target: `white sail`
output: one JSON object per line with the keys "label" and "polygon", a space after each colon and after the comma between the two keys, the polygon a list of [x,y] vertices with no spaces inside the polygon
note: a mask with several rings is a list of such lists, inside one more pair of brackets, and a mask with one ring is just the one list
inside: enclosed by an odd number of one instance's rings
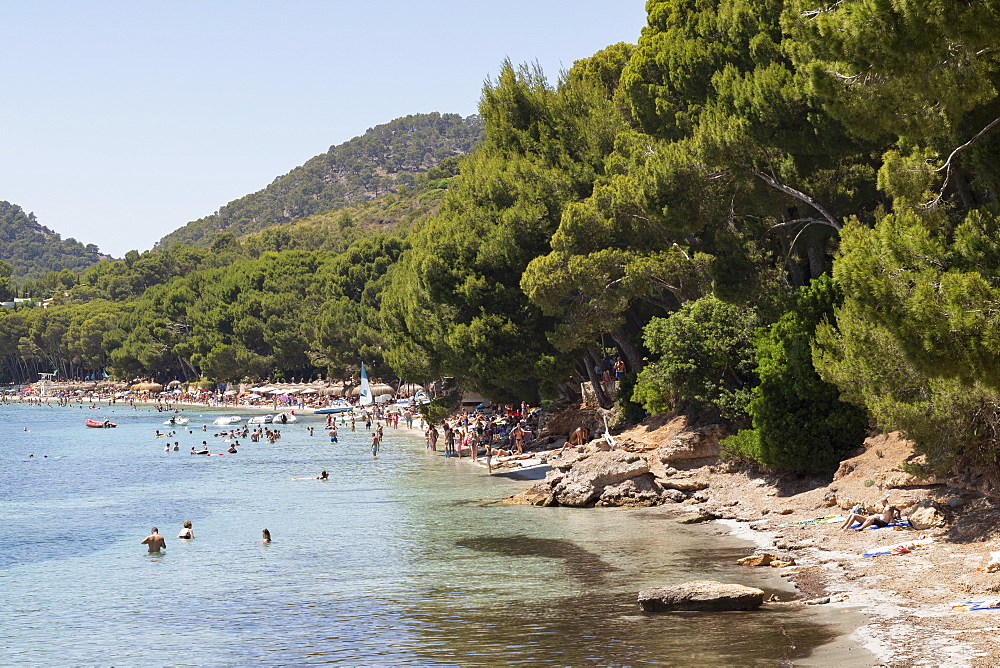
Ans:
{"label": "white sail", "polygon": [[374,398],[372,395],[366,371],[362,361],[361,368],[361,381],[359,399],[358,404],[363,406],[374,404]]}

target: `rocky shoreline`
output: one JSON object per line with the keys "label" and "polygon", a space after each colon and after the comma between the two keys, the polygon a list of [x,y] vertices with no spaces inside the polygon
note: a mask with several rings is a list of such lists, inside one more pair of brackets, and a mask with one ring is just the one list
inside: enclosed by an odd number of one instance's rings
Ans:
{"label": "rocky shoreline", "polygon": [[[682,522],[716,522],[758,546],[746,568],[775,567],[799,592],[790,601],[773,601],[764,605],[821,604],[864,611],[867,621],[850,634],[850,640],[872,653],[884,665],[912,665],[917,663],[998,665],[1000,650],[992,638],[1000,623],[1000,610],[967,611],[952,608],[957,602],[1000,600],[1000,575],[986,569],[1000,525],[1000,508],[988,498],[941,480],[919,480],[898,468],[915,457],[911,444],[898,433],[875,435],[867,440],[862,453],[844,462],[832,479],[780,476],[730,465],[719,458],[719,441],[726,433],[718,425],[694,423],[684,415],[661,415],[616,436],[614,446],[603,438],[569,449],[561,439],[535,458],[552,468],[544,479],[504,502],[531,505],[658,507]],[[864,531],[844,530],[830,517],[845,516],[856,503],[871,511],[883,495],[902,510],[909,526]],[[900,543],[914,549],[876,556],[861,556],[879,546],[890,548]]]}

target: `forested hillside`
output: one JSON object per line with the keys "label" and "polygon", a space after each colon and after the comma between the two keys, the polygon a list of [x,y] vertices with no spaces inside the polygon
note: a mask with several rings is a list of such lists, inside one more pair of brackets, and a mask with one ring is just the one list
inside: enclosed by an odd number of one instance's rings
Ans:
{"label": "forested hillside", "polygon": [[414,184],[417,177],[449,157],[467,154],[481,138],[483,128],[477,116],[463,118],[459,115],[431,113],[404,117],[368,130],[365,134],[333,147],[326,153],[315,157],[281,177],[262,190],[229,203],[214,214],[192,222],[162,238],[156,248],[164,248],[181,243],[206,248],[220,231],[241,236],[317,213],[363,202]]}
{"label": "forested hillside", "polygon": [[[795,0],[649,0],[648,24],[634,44],[616,44],[578,62],[554,83],[535,67],[505,63],[483,90],[479,111],[485,136],[470,154],[423,172],[398,194],[242,236],[252,225],[234,220],[197,237],[202,248],[164,242],[165,252],[133,253],[120,261],[97,263],[76,286],[57,273],[39,283],[57,294],[55,307],[0,314],[0,375],[9,380],[28,378],[37,366],[74,373],[101,368],[118,377],[144,375],[217,381],[354,373],[363,358],[381,375],[422,382],[450,376],[498,401],[546,402],[577,392],[581,381],[597,379],[608,356],[621,356],[627,367],[617,397],[596,395],[622,421],[671,408],[712,415],[732,427],[726,454],[778,469],[831,471],[873,428],[906,431],[924,455],[913,469],[982,471],[982,485],[1000,487],[1000,374],[1000,93],[1000,9],[990,4],[927,0],[921,3]],[[297,193],[300,202],[319,201],[318,191],[298,191],[288,176],[275,183]]]}
{"label": "forested hillside", "polygon": [[107,257],[101,254],[95,244],[85,245],[71,238],[65,239],[38,223],[33,213],[25,213],[19,206],[0,200],[0,260],[10,265],[13,271],[12,278],[16,281],[39,278],[48,272],[64,270],[79,271]]}

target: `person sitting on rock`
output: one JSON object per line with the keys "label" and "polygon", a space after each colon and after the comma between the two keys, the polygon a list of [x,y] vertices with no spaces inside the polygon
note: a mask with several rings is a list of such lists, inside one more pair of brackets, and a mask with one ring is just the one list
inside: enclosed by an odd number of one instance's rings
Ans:
{"label": "person sitting on rock", "polygon": [[879,528],[884,528],[900,518],[900,512],[898,508],[889,504],[889,499],[886,497],[882,499],[882,507],[881,512],[868,516],[855,513],[851,513],[842,525],[840,530],[846,530],[852,526],[855,522],[861,522],[861,526],[856,530],[863,530],[873,525]]}

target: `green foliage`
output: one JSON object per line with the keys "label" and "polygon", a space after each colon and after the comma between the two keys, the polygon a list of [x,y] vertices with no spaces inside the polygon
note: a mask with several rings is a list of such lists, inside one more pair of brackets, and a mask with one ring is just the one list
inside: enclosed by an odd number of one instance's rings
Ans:
{"label": "green foliage", "polygon": [[85,245],[73,239],[61,239],[60,235],[39,224],[33,214],[26,214],[19,206],[0,200],[0,260],[10,266],[12,270],[7,277],[18,283],[26,279],[39,279],[49,272],[66,270],[76,273],[108,256],[99,253],[97,247],[92,244]]}
{"label": "green foliage", "polygon": [[866,435],[867,419],[865,412],[854,405],[840,401],[838,387],[822,380],[813,367],[811,342],[816,326],[832,318],[834,307],[842,297],[828,274],[815,281],[800,294],[796,309],[787,313],[768,329],[761,331],[755,339],[759,384],[747,409],[751,417],[754,434],[740,437],[730,447],[736,452],[752,457],[767,467],[794,470],[829,470],[836,467],[844,455],[860,446]]}
{"label": "green foliage", "polygon": [[705,297],[685,304],[678,311],[665,318],[654,318],[644,329],[645,345],[656,357],[639,373],[632,399],[654,413],[675,409],[713,412],[737,422],[746,418],[745,409],[755,382],[752,333],[760,324],[752,309],[725,303],[713,297]]}
{"label": "green foliage", "polygon": [[441,212],[411,237],[412,246],[394,270],[382,303],[384,326],[391,345],[386,357],[403,375],[423,373],[455,376],[495,400],[538,400],[542,388],[566,377],[570,365],[558,357],[544,335],[552,323],[527,299],[519,284],[527,263],[549,250],[549,240],[565,204],[588,194],[595,170],[586,157],[593,154],[592,146],[582,139],[579,124],[572,114],[571,94],[553,90],[538,69],[516,68],[506,62],[496,82],[487,83],[480,109],[487,135],[481,148],[463,161],[457,181],[442,200]]}
{"label": "green foliage", "polygon": [[229,203],[214,214],[189,223],[162,238],[156,246],[162,250],[183,243],[203,249],[211,245],[216,235],[222,232],[239,237],[314,214],[364,202],[413,184],[428,170],[436,167],[444,160],[469,153],[482,135],[482,126],[477,116],[465,118],[452,114],[431,113],[404,117],[370,129],[363,135],[336,146],[280,177],[262,190]]}
{"label": "green foliage", "polygon": [[616,407],[621,418],[621,422],[625,424],[638,424],[648,415],[641,404],[633,400],[634,391],[638,377],[638,373],[634,372],[628,372],[619,381],[618,391]]}

